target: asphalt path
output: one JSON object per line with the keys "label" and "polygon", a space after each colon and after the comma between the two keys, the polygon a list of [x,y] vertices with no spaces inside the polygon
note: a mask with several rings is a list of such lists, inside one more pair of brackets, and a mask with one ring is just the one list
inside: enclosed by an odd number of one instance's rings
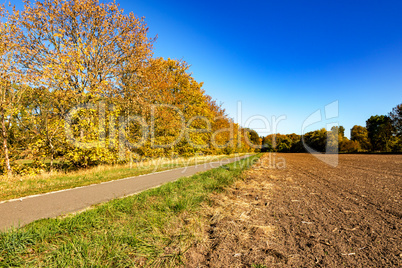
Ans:
{"label": "asphalt path", "polygon": [[0,203],[0,231],[5,231],[13,227],[18,228],[37,220],[47,218],[51,218],[75,212],[81,211],[91,206],[114,199],[136,194],[148,189],[157,187],[163,184],[174,181],[182,177],[186,177],[218,167],[247,157],[249,156],[242,156],[229,159],[223,159],[219,161],[200,164],[192,166],[159,172],[96,184],[37,195],[29,196],[18,199],[9,200]]}

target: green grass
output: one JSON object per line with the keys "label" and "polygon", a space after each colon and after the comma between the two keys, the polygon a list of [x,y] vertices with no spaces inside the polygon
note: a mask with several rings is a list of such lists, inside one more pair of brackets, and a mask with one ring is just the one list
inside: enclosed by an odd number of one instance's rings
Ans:
{"label": "green grass", "polygon": [[201,156],[189,158],[167,159],[157,159],[133,164],[101,166],[66,173],[60,172],[46,173],[33,176],[20,176],[10,177],[4,176],[0,177],[0,201],[54,191],[93,184],[135,176],[191,165],[215,161],[225,158],[234,157],[234,155],[222,155],[218,156]]}
{"label": "green grass", "polygon": [[252,267],[255,268],[266,268],[266,266],[265,265],[257,264],[253,264]]}
{"label": "green grass", "polygon": [[170,183],[143,192],[137,195],[112,201],[101,205],[76,215],[72,215],[62,218],[41,220],[30,224],[20,229],[16,229],[0,234],[0,265],[5,267],[14,266],[35,267],[39,266],[76,267],[120,267],[157,266],[170,267],[182,264],[184,253],[201,236],[204,220],[199,213],[203,202],[207,202],[210,193],[214,191],[222,191],[225,187],[241,177],[242,171],[253,165],[260,155],[255,155],[246,159],[218,168]]}

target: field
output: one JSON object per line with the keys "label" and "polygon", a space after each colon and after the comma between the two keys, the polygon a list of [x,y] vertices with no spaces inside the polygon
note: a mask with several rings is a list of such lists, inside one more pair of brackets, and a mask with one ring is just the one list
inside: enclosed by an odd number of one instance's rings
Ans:
{"label": "field", "polygon": [[189,266],[198,265],[212,267],[396,267],[402,267],[402,155],[339,155],[339,165],[335,168],[328,166],[309,154],[265,154],[254,168],[246,173],[247,177],[246,181],[238,181],[225,192],[213,195],[211,207],[205,208],[205,213],[210,219],[210,225],[205,231],[203,243],[199,243],[186,253]]}
{"label": "field", "polygon": [[266,153],[253,165],[260,155],[255,155],[248,159],[155,188],[131,197],[115,200],[76,215],[38,221],[19,229],[0,234],[0,266],[58,266],[171,267],[175,266],[202,267],[402,267],[402,205],[402,155],[339,155],[339,167],[330,167],[308,154],[270,154]]}

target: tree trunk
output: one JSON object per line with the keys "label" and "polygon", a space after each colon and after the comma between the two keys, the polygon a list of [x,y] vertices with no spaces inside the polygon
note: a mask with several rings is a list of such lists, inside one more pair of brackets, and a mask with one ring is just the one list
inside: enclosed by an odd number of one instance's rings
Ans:
{"label": "tree trunk", "polygon": [[50,149],[51,160],[50,163],[50,172],[53,172],[54,156],[55,152],[54,147],[51,141],[49,141]]}
{"label": "tree trunk", "polygon": [[5,163],[7,171],[7,175],[10,176],[12,175],[12,170],[10,164],[9,152],[8,148],[7,139],[7,132],[6,130],[5,119],[3,115],[2,120],[2,129],[3,145],[5,161]]}
{"label": "tree trunk", "polygon": [[51,155],[50,168],[50,172],[53,172],[53,167],[54,159],[54,155],[52,151]]}

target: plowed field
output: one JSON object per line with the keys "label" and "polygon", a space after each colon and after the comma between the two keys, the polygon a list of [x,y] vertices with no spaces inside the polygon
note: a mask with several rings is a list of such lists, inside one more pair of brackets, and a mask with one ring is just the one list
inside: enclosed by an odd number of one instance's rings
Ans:
{"label": "plowed field", "polygon": [[213,206],[205,213],[210,220],[204,243],[199,243],[187,253],[189,266],[208,267],[377,267],[402,267],[402,155],[339,155],[339,164],[336,168],[329,166],[308,154],[265,154],[257,165],[246,174],[246,179],[236,184],[223,193],[213,196]]}

